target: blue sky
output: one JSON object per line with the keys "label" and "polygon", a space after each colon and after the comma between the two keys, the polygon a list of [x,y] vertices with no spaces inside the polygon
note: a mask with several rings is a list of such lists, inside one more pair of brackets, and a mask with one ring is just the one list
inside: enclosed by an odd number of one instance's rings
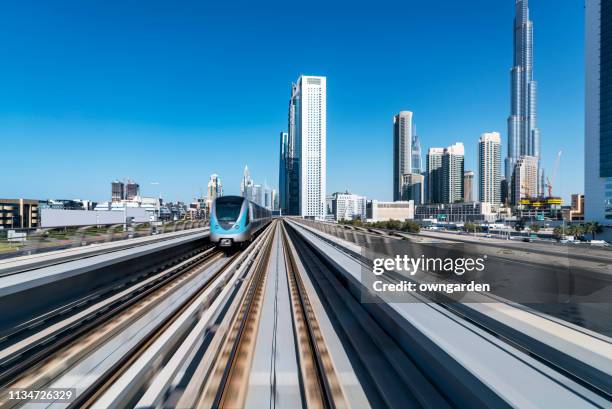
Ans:
{"label": "blue sky", "polygon": [[[278,133],[286,128],[290,84],[301,74],[328,76],[328,192],[348,189],[383,201],[392,197],[392,116],[399,110],[412,110],[424,150],[461,141],[466,145],[466,168],[475,169],[477,139],[483,131],[499,131],[506,146],[506,121],[509,111],[509,72],[512,62],[513,0],[374,1],[250,2],[154,1],[64,1],[56,2],[4,1],[0,14],[0,136],[5,177],[0,184],[0,196],[40,198],[89,198],[102,201],[110,196],[110,180],[129,176],[142,184],[144,194],[159,195],[170,200],[190,200],[205,189],[210,173],[220,173],[227,193],[237,193],[243,166],[247,163],[255,180],[276,187],[278,174]],[[582,0],[532,0],[530,5],[535,33],[535,76],[539,84],[538,108],[544,166],[550,170],[558,150],[564,151],[554,191],[567,196],[583,190],[584,13]]]}

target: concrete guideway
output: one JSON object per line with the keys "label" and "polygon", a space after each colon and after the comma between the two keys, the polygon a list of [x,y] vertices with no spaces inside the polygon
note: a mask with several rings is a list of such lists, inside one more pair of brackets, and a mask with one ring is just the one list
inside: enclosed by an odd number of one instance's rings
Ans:
{"label": "concrete guideway", "polygon": [[140,237],[111,242],[72,248],[9,258],[0,260],[0,277],[62,263],[74,260],[92,257],[98,255],[150,244],[183,237],[193,236],[199,238],[207,236],[209,229],[207,227],[181,231],[164,233],[153,236]]}
{"label": "concrete guideway", "polygon": [[[568,407],[565,398],[574,399],[577,395],[581,397],[572,407],[588,407],[593,404],[609,407],[610,385],[611,352],[609,339],[549,319],[539,314],[530,314],[524,309],[514,307],[516,314],[510,314],[508,305],[484,304],[465,304],[466,308],[481,308],[478,312],[501,325],[514,328],[518,331],[526,330],[522,335],[554,350],[556,355],[569,359],[570,364],[584,360],[591,375],[600,377],[596,386],[597,393],[583,386],[572,377],[566,378],[558,366],[553,369],[525,355],[522,348],[518,350],[511,344],[500,343],[499,339],[463,317],[423,299],[421,302],[380,305],[370,305],[382,322],[390,322],[390,317],[394,317],[389,331],[398,331],[403,328],[411,333],[424,335],[467,370],[506,400],[522,407],[537,395],[539,399],[550,403],[541,407],[554,407],[555,400],[560,407]],[[355,297],[360,298],[361,263],[358,258],[361,253],[354,253],[355,245],[307,226],[291,221],[292,225],[335,266],[348,278]],[[525,389],[519,386],[533,377],[532,391],[523,396],[515,393],[511,384],[516,383],[517,390]],[[558,358],[556,363],[568,361]],[[502,375],[499,368],[505,368]],[[570,365],[567,369],[576,369]],[[564,385],[559,391],[558,385]],[[476,336],[471,342],[467,340]],[[466,342],[460,341],[463,336]]]}
{"label": "concrete guideway", "polygon": [[[76,388],[76,402],[27,403],[24,407],[163,408],[295,408],[438,408],[471,407],[612,408],[609,379],[612,368],[612,345],[607,337],[504,301],[470,304],[433,302],[416,293],[414,303],[364,303],[361,298],[361,270],[365,262],[358,245],[314,228],[311,222],[281,219],[272,222],[246,248],[225,253],[204,246],[183,261],[127,282],[115,292],[95,300],[90,306],[39,324],[11,343],[0,338],[0,390],[7,386]],[[31,363],[3,373],[2,365],[18,354]],[[15,407],[14,403],[4,401],[0,394],[0,407]],[[358,240],[376,240],[376,235],[369,232]],[[393,283],[402,277],[389,274],[385,282]],[[365,234],[355,229],[348,234]]]}
{"label": "concrete guideway", "polygon": [[266,319],[261,320],[259,325],[245,404],[245,408],[282,407],[302,407],[302,401],[299,386],[299,370],[297,353],[294,341],[291,314],[291,308],[285,262],[285,249],[279,232],[280,226],[277,226],[273,240],[270,258],[267,268],[268,272],[261,315]]}

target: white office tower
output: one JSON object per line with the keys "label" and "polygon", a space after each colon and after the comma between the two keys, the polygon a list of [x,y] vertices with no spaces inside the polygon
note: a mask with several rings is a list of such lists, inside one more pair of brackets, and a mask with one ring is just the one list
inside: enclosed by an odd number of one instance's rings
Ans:
{"label": "white office tower", "polygon": [[463,202],[468,203],[475,202],[473,192],[474,176],[474,172],[469,170],[465,170],[463,177],[463,183],[464,187],[463,188],[464,192],[463,197]]}
{"label": "white office tower", "polygon": [[316,76],[300,76],[295,84],[293,84],[289,112],[289,140],[294,140],[299,157],[299,215],[324,221],[326,213],[326,77]]}
{"label": "white office tower", "polygon": [[511,187],[512,191],[512,205],[518,205],[521,199],[526,198],[532,198],[537,196],[538,180],[538,158],[534,156],[521,156],[515,165]]}
{"label": "white office tower", "polygon": [[479,201],[492,204],[499,205],[501,201],[501,138],[498,132],[482,133],[478,145]]}
{"label": "white office tower", "polygon": [[444,149],[444,153],[442,159],[442,203],[449,203],[462,202],[464,194],[464,143],[458,142]]}
{"label": "white office tower", "polygon": [[412,119],[413,113],[409,111],[402,111],[393,117],[393,198],[394,201],[402,200],[402,175],[412,173],[412,132],[413,128],[412,123]]}
{"label": "white office tower", "polygon": [[585,46],[586,69],[585,98],[585,199],[585,221],[594,221],[607,226],[612,225],[612,122],[610,112],[612,112],[612,5],[610,1],[598,0],[587,0],[585,10],[586,21],[585,26],[586,31]]}

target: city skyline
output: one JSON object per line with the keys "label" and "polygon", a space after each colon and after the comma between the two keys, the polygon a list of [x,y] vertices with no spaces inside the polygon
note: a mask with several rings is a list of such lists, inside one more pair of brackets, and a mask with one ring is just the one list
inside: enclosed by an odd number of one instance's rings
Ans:
{"label": "city skyline", "polygon": [[[7,96],[14,104],[0,108],[0,125],[11,145],[24,136],[35,141],[37,149],[26,156],[34,163],[47,163],[46,180],[39,181],[29,169],[19,172],[3,187],[4,195],[20,197],[86,197],[95,200],[107,199],[107,183],[121,175],[128,175],[141,182],[142,195],[189,201],[205,189],[210,173],[221,174],[228,194],[238,194],[243,164],[247,163],[254,174],[276,188],[278,175],[278,132],[286,126],[286,85],[301,73],[324,75],[330,79],[328,102],[328,192],[347,190],[381,200],[390,200],[392,187],[375,181],[391,180],[389,118],[401,110],[411,110],[418,118],[420,142],[424,153],[431,146],[446,146],[458,140],[466,144],[465,169],[476,169],[478,135],[486,131],[500,131],[504,148],[507,141],[505,123],[508,112],[508,67],[512,66],[512,21],[514,17],[514,4],[496,7],[477,2],[459,11],[474,22],[486,15],[497,23],[487,28],[487,38],[475,27],[456,34],[473,42],[471,51],[433,35],[426,43],[435,50],[433,59],[482,58],[483,68],[471,67],[473,72],[457,67],[432,70],[433,62],[405,77],[391,69],[386,78],[376,77],[376,86],[359,90],[359,105],[354,100],[355,80],[369,69],[379,73],[386,60],[360,67],[342,64],[330,53],[337,43],[341,27],[336,30],[327,19],[321,21],[334,34],[315,59],[290,58],[278,68],[265,73],[263,85],[271,92],[264,105],[266,112],[257,110],[244,121],[232,123],[226,119],[233,109],[222,97],[217,106],[209,105],[219,96],[217,86],[211,86],[195,104],[191,93],[179,105],[184,111],[168,110],[154,120],[146,119],[161,104],[157,97],[135,109],[122,102],[114,112],[104,103],[109,99],[92,102],[74,90],[75,82],[61,75],[56,82],[67,90],[62,95],[51,82],[37,85],[57,97],[52,106],[28,85],[26,95],[18,96],[14,86],[6,84]],[[582,4],[555,6],[554,14],[550,5],[531,1],[531,18],[536,26],[536,74],[539,84],[539,126],[548,138],[543,150],[543,167],[551,169],[557,149],[576,153],[574,161],[582,161],[582,56]],[[582,165],[568,165],[570,158],[564,156],[557,177],[560,184],[555,190],[567,199],[570,193],[582,192]],[[381,56],[375,48],[388,37],[399,44],[414,34],[388,29],[369,41],[359,36],[350,47],[365,47],[370,55]],[[165,65],[165,72],[147,78],[163,85],[160,96],[174,93],[177,79],[174,66]],[[136,81],[137,90],[129,87],[120,94],[133,104],[142,100],[145,83]],[[411,7],[424,18],[450,20],[450,16],[435,14],[432,8],[420,5]],[[235,163],[223,163],[215,153],[229,147],[235,148]],[[563,126],[557,124],[560,114],[566,120],[566,111],[554,100],[566,95],[564,106],[575,112]],[[39,71],[17,74],[18,83],[40,81]],[[254,99],[256,88],[242,95],[245,102],[236,102],[238,109]],[[44,155],[51,152],[70,159],[48,163]],[[99,84],[87,81],[94,97],[100,95]],[[149,161],[170,159],[167,165],[150,167]],[[467,92],[474,94],[466,104],[456,103],[457,96],[467,97]],[[365,11],[357,6],[353,18],[366,19]],[[187,18],[178,10],[168,17],[171,21]],[[5,71],[15,77],[10,68],[24,59],[18,55]],[[77,78],[76,82],[99,78],[96,70],[84,78]],[[8,168],[19,169],[18,160],[9,158]],[[413,45],[418,56],[427,51],[418,43]],[[104,40],[96,36],[93,43],[102,46],[113,39]],[[134,73],[134,60],[128,58],[127,72]],[[566,52],[564,56],[553,55],[562,43]],[[174,140],[177,154],[173,156],[167,148]],[[370,160],[369,167],[356,167],[352,164]],[[353,149],[346,155],[350,142],[365,150]],[[60,11],[43,9],[40,13],[55,15]],[[54,63],[49,67],[54,73],[62,66]],[[427,80],[432,74],[440,80],[439,84]],[[118,21],[119,30],[126,30],[125,21]],[[4,30],[17,29],[12,22]],[[415,86],[419,82],[429,83],[427,87]],[[68,20],[76,15],[61,15]],[[91,113],[102,104],[104,109]],[[113,68],[107,59],[104,66]],[[579,39],[567,41],[577,34]],[[202,85],[195,82],[195,91]]]}

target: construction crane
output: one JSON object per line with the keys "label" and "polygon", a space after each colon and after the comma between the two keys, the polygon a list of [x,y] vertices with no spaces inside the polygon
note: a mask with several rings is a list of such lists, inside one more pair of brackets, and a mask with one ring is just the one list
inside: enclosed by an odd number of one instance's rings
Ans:
{"label": "construction crane", "polygon": [[546,186],[548,191],[548,197],[552,197],[552,191],[555,179],[556,173],[558,169],[559,166],[562,153],[562,150],[559,150],[559,151],[556,158],[555,165],[554,165],[552,173],[551,178],[546,177],[547,181],[547,182]]}

